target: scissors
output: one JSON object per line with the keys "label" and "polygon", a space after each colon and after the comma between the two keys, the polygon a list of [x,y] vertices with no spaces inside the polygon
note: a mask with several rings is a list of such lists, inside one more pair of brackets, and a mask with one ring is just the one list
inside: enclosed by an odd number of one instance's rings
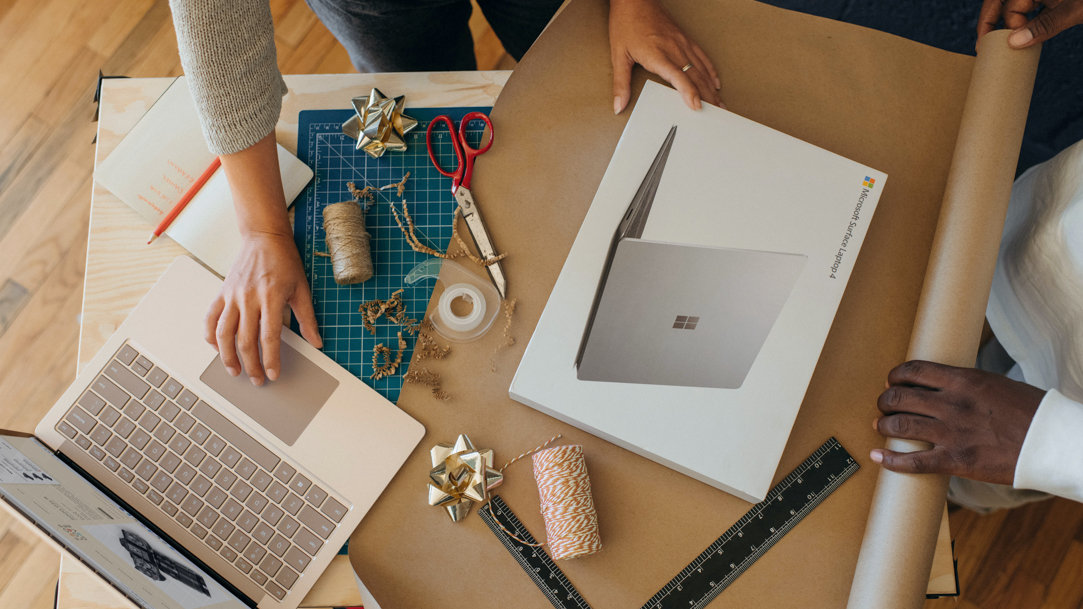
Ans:
{"label": "scissors", "polygon": [[[436,168],[442,175],[453,178],[451,190],[482,259],[487,263],[486,268],[494,285],[502,298],[506,297],[507,282],[499,262],[491,262],[496,256],[496,250],[482,220],[470,189],[475,158],[491,148],[495,132],[490,119],[486,114],[474,111],[467,114],[462,118],[457,133],[452,119],[446,115],[437,116],[430,122],[426,134],[426,141],[429,157]],[[440,123],[445,124],[450,132],[452,145],[455,152],[457,165],[454,171],[446,171],[437,160],[432,140],[433,128]],[[467,143],[466,134],[467,124],[474,119],[480,119],[487,125],[489,134],[488,142],[480,148],[473,148]]]}

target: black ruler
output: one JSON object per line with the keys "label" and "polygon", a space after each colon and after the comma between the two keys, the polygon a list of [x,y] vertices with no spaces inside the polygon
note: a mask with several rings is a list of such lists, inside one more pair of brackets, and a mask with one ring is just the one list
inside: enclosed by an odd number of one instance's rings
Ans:
{"label": "black ruler", "polygon": [[833,436],[767,494],[765,500],[755,506],[667,584],[644,605],[642,609],[701,609],[707,605],[860,467]]}
{"label": "black ruler", "polygon": [[519,539],[532,544],[537,543],[530,533],[499,496],[493,495],[488,504],[480,509],[481,518],[530,577],[542,592],[557,609],[590,609],[589,605],[548,555],[543,548],[525,545],[513,539],[502,529],[501,525]]}
{"label": "black ruler", "polygon": [[[770,491],[764,501],[756,505],[647,602],[642,609],[701,609],[709,603],[859,468],[857,463],[833,436]],[[589,605],[543,549],[527,546],[513,539],[500,528],[501,524],[518,538],[531,543],[536,541],[498,495],[490,500],[493,512],[486,505],[480,510],[482,519],[546,596],[556,609],[589,609]]]}

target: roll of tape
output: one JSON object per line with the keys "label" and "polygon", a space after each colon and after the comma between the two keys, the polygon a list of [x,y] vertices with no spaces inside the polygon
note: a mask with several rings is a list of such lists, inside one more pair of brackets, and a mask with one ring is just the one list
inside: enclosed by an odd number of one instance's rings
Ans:
{"label": "roll of tape", "polygon": [[[486,309],[485,297],[477,287],[466,283],[458,283],[450,286],[441,294],[438,304],[439,315],[444,324],[453,331],[466,333],[471,332],[480,326],[485,317]],[[465,297],[472,303],[472,309],[466,316],[458,316],[452,311],[451,304],[455,298]]]}

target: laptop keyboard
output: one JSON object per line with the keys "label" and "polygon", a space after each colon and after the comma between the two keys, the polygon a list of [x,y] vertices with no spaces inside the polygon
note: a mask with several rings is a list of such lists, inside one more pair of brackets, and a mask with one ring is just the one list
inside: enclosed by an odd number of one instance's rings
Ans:
{"label": "laptop keyboard", "polygon": [[276,454],[233,423],[127,343],[122,346],[86,391],[55,427],[58,431],[129,486],[278,600],[284,598],[347,512],[346,506],[300,472],[296,465]]}

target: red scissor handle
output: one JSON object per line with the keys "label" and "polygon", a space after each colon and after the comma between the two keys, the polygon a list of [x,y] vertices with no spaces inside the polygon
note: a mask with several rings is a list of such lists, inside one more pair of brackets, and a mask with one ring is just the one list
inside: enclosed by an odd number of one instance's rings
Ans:
{"label": "red scissor handle", "polygon": [[[463,116],[457,134],[452,119],[446,115],[437,116],[429,124],[426,134],[426,143],[430,159],[438,171],[443,175],[452,178],[452,192],[456,191],[460,185],[469,188],[471,183],[474,161],[477,156],[489,150],[496,135],[490,119],[486,114],[474,111]],[[434,128],[439,123],[445,124],[451,134],[451,142],[455,152],[457,165],[453,172],[445,170],[438,162],[431,139]],[[488,140],[482,148],[474,148],[469,145],[466,139],[466,130],[469,122],[477,119],[483,121],[488,128],[489,135]]]}

